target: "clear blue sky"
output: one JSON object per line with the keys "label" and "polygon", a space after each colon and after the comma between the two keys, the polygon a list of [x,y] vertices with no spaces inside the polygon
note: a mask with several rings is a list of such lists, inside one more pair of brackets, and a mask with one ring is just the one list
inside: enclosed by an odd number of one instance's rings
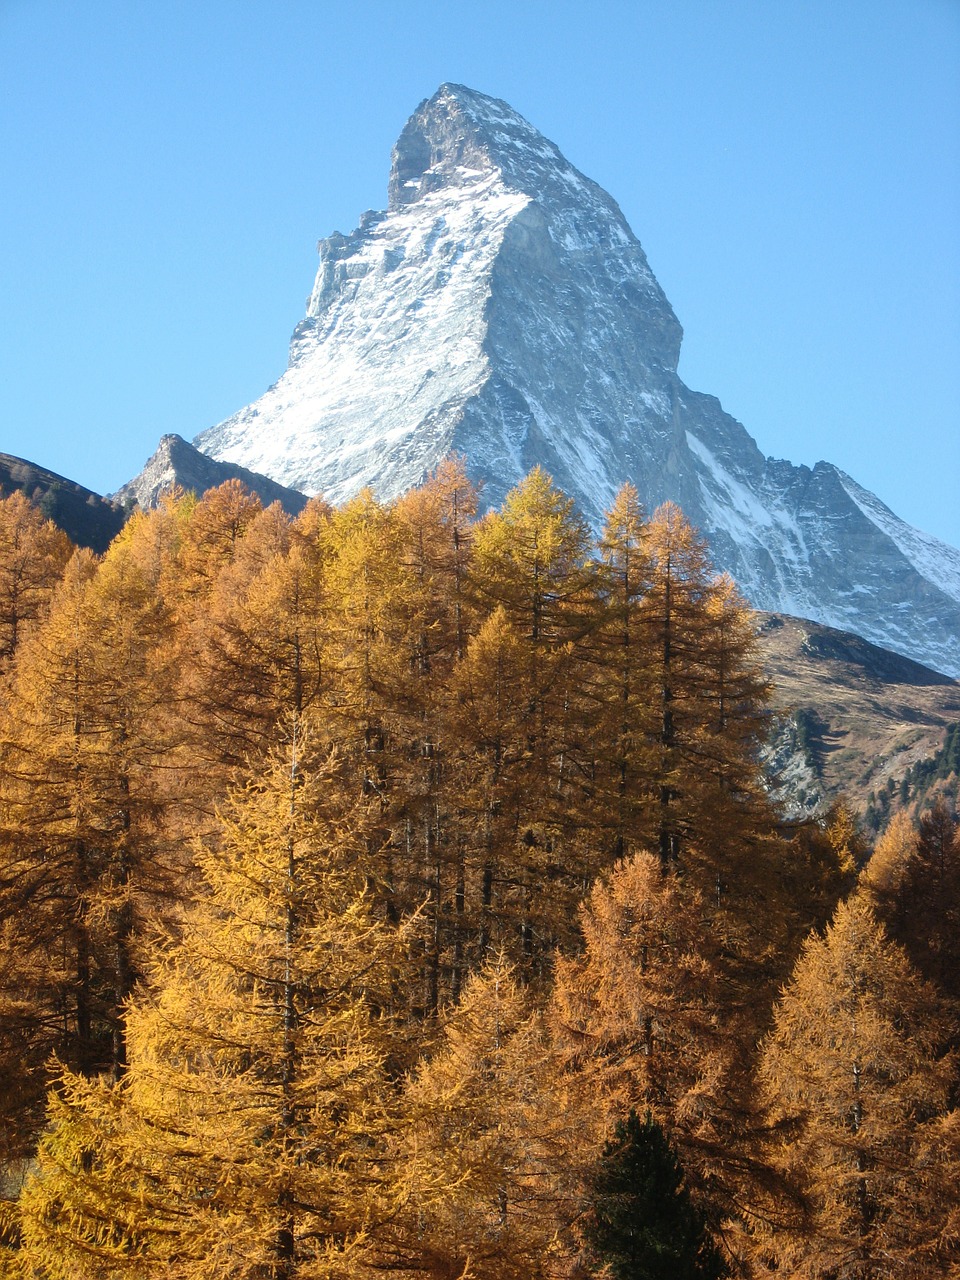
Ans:
{"label": "clear blue sky", "polygon": [[680,373],[691,387],[717,395],[769,454],[812,465],[822,457],[844,468],[912,523],[960,546],[960,0],[337,0],[0,0],[0,449],[32,459],[104,493],[136,474],[165,431],[192,437],[260,395],[285,367],[287,342],[311,288],[318,237],[354,227],[362,210],[384,206],[390,149],[409,113],[447,79],[506,99],[619,201],[686,331]]}

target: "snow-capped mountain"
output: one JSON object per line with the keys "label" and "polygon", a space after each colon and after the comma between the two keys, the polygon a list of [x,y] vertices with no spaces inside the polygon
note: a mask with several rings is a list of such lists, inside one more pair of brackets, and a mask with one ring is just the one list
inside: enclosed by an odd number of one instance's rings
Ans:
{"label": "snow-capped mountain", "polygon": [[623,480],[632,480],[649,510],[672,498],[709,539],[715,561],[733,574],[755,606],[810,618],[866,637],[952,674],[960,674],[960,552],[914,530],[837,468],[821,461],[813,469],[763,457],[747,431],[710,396],[689,390],[676,375],[682,329],[614,199],[567,162],[556,147],[505,103],[457,85],[445,85],[410,118],[394,149],[387,211],[365,213],[356,231],[321,240],[319,269],[304,319],[293,334],[288,369],[258,401],[196,438],[200,451],[337,503],[367,484],[387,499],[418,483],[450,451],[462,452],[492,506],[537,462],[545,466],[596,526]]}

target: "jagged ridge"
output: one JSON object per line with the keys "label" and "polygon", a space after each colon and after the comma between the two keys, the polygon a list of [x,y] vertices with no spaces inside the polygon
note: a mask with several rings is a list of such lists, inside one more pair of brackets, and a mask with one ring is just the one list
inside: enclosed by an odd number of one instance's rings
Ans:
{"label": "jagged ridge", "polygon": [[306,496],[241,466],[217,461],[200,452],[178,435],[171,433],[162,437],[157,449],[138,476],[122,487],[114,497],[117,502],[134,504],[147,511],[156,506],[161,495],[176,488],[199,495],[231,479],[237,479],[259,496],[265,507],[277,501],[292,516],[298,515],[308,501]]}

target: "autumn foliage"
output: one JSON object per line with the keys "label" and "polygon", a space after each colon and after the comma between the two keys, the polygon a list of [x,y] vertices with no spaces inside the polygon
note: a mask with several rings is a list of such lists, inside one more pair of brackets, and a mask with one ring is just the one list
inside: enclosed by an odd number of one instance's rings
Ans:
{"label": "autumn foliage", "polygon": [[[176,494],[131,520],[102,558],[75,551],[18,496],[0,506],[0,1275],[49,1280],[98,1277],[534,1280],[652,1273],[659,1218],[688,1224],[693,1273],[857,1278],[956,1274],[960,1228],[955,1062],[960,841],[945,810],[890,829],[849,900],[862,850],[840,819],[787,831],[770,805],[758,761],[768,698],[748,608],[675,506],[646,515],[629,485],[616,498],[598,540],[539,468],[485,517],[461,462],[451,459],[421,488],[388,505],[367,490],[336,510],[315,498],[294,521],[232,482],[199,498]],[[627,1215],[598,1201],[612,1159]],[[640,1254],[628,1242],[634,1208],[649,1228]],[[620,1157],[645,1114],[644,1153]],[[616,1225],[604,1255],[603,1213]]]}

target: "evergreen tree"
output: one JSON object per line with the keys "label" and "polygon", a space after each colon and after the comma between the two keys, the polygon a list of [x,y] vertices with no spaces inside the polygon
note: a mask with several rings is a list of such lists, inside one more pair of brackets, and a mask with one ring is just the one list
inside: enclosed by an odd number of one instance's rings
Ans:
{"label": "evergreen tree", "polygon": [[606,1145],[592,1187],[590,1210],[584,1234],[592,1262],[591,1272],[619,1280],[718,1280],[729,1273],[722,1257],[706,1228],[704,1219],[692,1203],[684,1183],[682,1169],[663,1132],[648,1112],[642,1124],[634,1110],[625,1121],[617,1123],[613,1139]]}

